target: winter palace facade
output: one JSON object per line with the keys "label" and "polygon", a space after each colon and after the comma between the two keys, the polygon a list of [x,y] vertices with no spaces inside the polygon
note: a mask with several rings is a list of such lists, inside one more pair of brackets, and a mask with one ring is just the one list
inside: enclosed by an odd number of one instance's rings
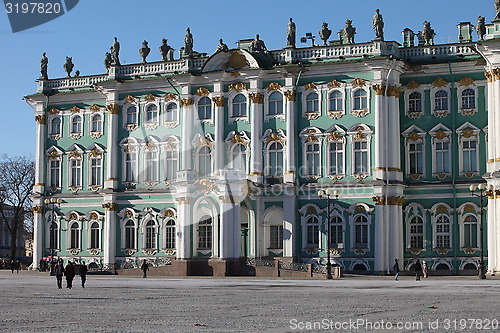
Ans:
{"label": "winter palace facade", "polygon": [[[328,248],[333,262],[348,271],[389,272],[396,258],[406,270],[418,259],[427,261],[429,269],[455,274],[478,269],[482,244],[488,273],[500,272],[500,167],[500,109],[500,21],[487,24],[484,41],[472,42],[472,26],[466,22],[459,25],[459,43],[435,45],[431,37],[405,29],[403,44],[378,38],[367,43],[352,43],[347,39],[301,48],[291,47],[268,51],[259,39],[239,41],[237,49],[221,49],[211,56],[184,49],[179,59],[127,65],[107,64],[107,74],[38,80],[38,92],[25,98],[36,108],[36,183],[33,193],[35,220],[34,267],[40,259],[52,254],[66,259],[83,260],[110,270],[145,259],[159,263],[172,263],[178,275],[242,275],[243,258],[268,258],[301,263],[325,263]],[[483,183],[488,187],[483,203],[468,188]],[[328,201],[317,193],[321,190],[340,191]],[[484,225],[484,239],[480,238],[482,216]]]}

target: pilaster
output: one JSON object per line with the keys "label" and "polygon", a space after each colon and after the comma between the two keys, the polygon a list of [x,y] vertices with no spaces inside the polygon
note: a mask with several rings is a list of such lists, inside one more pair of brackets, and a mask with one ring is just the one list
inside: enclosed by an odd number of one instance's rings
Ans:
{"label": "pilaster", "polygon": [[295,183],[296,175],[295,157],[296,155],[296,145],[295,141],[296,135],[295,123],[296,111],[295,112],[296,91],[292,90],[285,91],[286,103],[286,134],[287,138],[286,161],[285,165],[287,169],[284,175],[284,181],[288,183]]}
{"label": "pilaster", "polygon": [[105,269],[110,270],[115,270],[116,252],[117,216],[116,212],[117,208],[117,204],[113,201],[116,199],[114,195],[104,195],[104,201],[105,203],[101,205],[105,210],[105,219],[103,231],[103,239],[106,240],[103,245],[104,254],[103,256]]}
{"label": "pilaster", "polygon": [[48,119],[44,112],[45,110],[44,103],[40,102],[36,104],[36,113],[35,120],[37,124],[36,127],[36,145],[35,168],[35,184],[33,188],[33,193],[44,193],[45,184],[44,181],[46,173],[46,169],[47,165],[46,156],[47,126]]}
{"label": "pilaster", "polygon": [[[220,172],[220,170],[224,168],[224,132],[224,102],[225,100],[223,96],[216,96],[212,98],[215,106],[215,171],[216,174]],[[222,84],[218,83],[214,85],[215,94],[222,93]]]}
{"label": "pilaster", "polygon": [[118,186],[118,168],[119,164],[118,159],[119,155],[118,134],[118,130],[119,112],[120,108],[118,104],[118,91],[109,91],[106,95],[106,108],[108,112],[107,151],[107,155],[108,157],[106,165],[106,179],[104,187],[108,189],[112,189],[116,190]]}
{"label": "pilaster", "polygon": [[263,101],[264,97],[261,93],[257,92],[251,92],[249,95],[251,102],[251,150],[250,171],[250,175],[252,180],[257,182],[261,182],[262,177],[263,165],[262,144],[261,139],[262,134],[263,112]]}
{"label": "pilaster", "polygon": [[186,196],[179,196],[176,197],[178,213],[178,218],[177,222],[178,224],[176,241],[177,255],[177,259],[191,259],[191,225],[192,223],[191,206],[190,198]]}
{"label": "pilaster", "polygon": [[194,101],[188,93],[189,87],[183,87],[182,89],[185,94],[181,97],[182,115],[182,119],[181,154],[181,170],[193,170],[192,159],[192,149],[191,144],[193,129],[193,125]]}
{"label": "pilaster", "polygon": [[33,242],[34,242],[33,247],[33,263],[32,265],[33,269],[38,269],[40,259],[43,258],[43,243],[44,245],[43,228],[44,224],[43,213],[44,208],[40,199],[37,205],[33,206],[34,227]]}
{"label": "pilaster", "polygon": [[289,195],[284,198],[283,204],[283,253],[283,257],[292,258],[296,255],[294,246],[295,242],[296,234],[297,230],[295,220],[297,213],[295,195]]}

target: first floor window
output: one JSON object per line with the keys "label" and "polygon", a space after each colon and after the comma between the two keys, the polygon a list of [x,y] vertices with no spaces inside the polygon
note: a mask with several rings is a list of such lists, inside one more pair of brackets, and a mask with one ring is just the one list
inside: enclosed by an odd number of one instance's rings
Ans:
{"label": "first floor window", "polygon": [[283,226],[281,225],[272,225],[274,226],[270,226],[270,248],[273,249],[282,249],[283,247]]}
{"label": "first floor window", "polygon": [[449,156],[450,158],[449,146],[449,142],[440,141],[435,143],[435,147],[436,169],[436,173],[449,173],[450,171],[450,163]]}
{"label": "first floor window", "polygon": [[409,174],[423,174],[423,144],[421,143],[416,143],[412,142],[408,144],[409,156]]}
{"label": "first floor window", "polygon": [[156,105],[152,104],[146,108],[146,122],[154,123],[158,122],[158,109]]}
{"label": "first floor window", "polygon": [[462,92],[462,108],[465,109],[473,109],[476,107],[475,98],[475,92],[473,89],[467,88],[469,89],[464,89]]}
{"label": "first floor window", "polygon": [[357,174],[367,173],[368,171],[368,145],[367,141],[354,141],[354,173]]}
{"label": "first floor window", "polygon": [[136,181],[136,162],[137,164],[136,157],[136,153],[134,152],[126,152],[125,155],[125,181],[128,182],[132,182]]}
{"label": "first floor window", "polygon": [[73,222],[70,227],[70,248],[73,249],[78,249],[80,245],[80,233],[79,226],[77,222]]}
{"label": "first floor window", "polygon": [[176,232],[175,221],[171,219],[165,223],[165,248],[168,249],[175,249],[176,247]]}
{"label": "first floor window", "polygon": [[49,164],[50,172],[50,186],[53,187],[60,187],[60,160],[50,160]]}
{"label": "first floor window", "polygon": [[342,142],[331,142],[329,145],[329,161],[330,163],[329,168],[330,166],[329,174],[332,175],[340,174],[344,174],[344,147]]}
{"label": "first floor window", "polygon": [[51,135],[57,135],[61,134],[61,118],[57,117],[57,118],[52,119],[51,126]]}
{"label": "first floor window", "polygon": [[329,96],[329,103],[330,101],[329,107],[329,111],[342,111],[343,109],[343,96],[341,92],[337,90],[335,91],[333,91]]}
{"label": "first floor window", "polygon": [[368,108],[368,100],[367,93],[364,89],[359,89],[354,92],[354,110],[367,110]]}
{"label": "first floor window", "polygon": [[53,222],[52,221],[50,225],[49,236],[49,243],[50,249],[58,249],[58,227],[57,223]]}
{"label": "first floor window", "polygon": [[276,177],[283,175],[283,145],[279,142],[273,142],[269,145],[268,152],[268,166],[267,175]]}
{"label": "first floor window", "polygon": [[435,98],[434,103],[435,105],[435,110],[440,111],[448,110],[448,94],[446,91],[442,90],[439,91],[434,94]]}
{"label": "first floor window", "polygon": [[96,249],[100,248],[100,230],[99,225],[97,222],[93,222],[91,225],[90,232],[90,248],[92,249]]}
{"label": "first floor window", "polygon": [[135,106],[130,106],[130,107],[126,109],[126,123],[129,124],[136,124],[137,122],[137,110]]}
{"label": "first floor window", "polygon": [[234,97],[232,104],[233,112],[232,116],[235,117],[245,117],[247,114],[247,100],[246,98],[243,94],[239,94]]}
{"label": "first floor window", "polygon": [[146,231],[145,248],[148,249],[156,249],[156,242],[157,236],[156,225],[154,221],[151,220],[146,223],[145,233]]}
{"label": "first floor window", "polygon": [[318,112],[319,110],[319,101],[318,94],[314,92],[309,94],[308,94],[306,98],[306,111],[307,113],[311,113]]}
{"label": "first floor window", "polygon": [[102,132],[102,116],[98,114],[97,114],[92,117],[92,132]]}
{"label": "first floor window", "polygon": [[319,247],[319,221],[317,217],[313,216],[312,216],[307,219],[307,245],[312,245],[316,247]]}
{"label": "first floor window", "polygon": [[136,248],[135,244],[136,236],[136,230],[134,222],[130,220],[128,220],[125,225],[125,246],[123,246],[127,249],[134,249]]}
{"label": "first floor window", "polygon": [[410,221],[409,229],[410,243],[410,248],[419,249],[423,249],[424,247],[424,228],[423,219],[418,216],[414,216]]}
{"label": "first floor window", "polygon": [[408,98],[408,107],[409,107],[408,111],[409,113],[416,112],[421,112],[422,110],[422,100],[421,93],[417,92],[414,92],[410,94]]}
{"label": "first floor window", "polygon": [[212,170],[211,151],[210,147],[206,146],[202,146],[204,147],[201,147],[198,153],[198,163],[199,171],[200,175],[208,175],[210,174]]}
{"label": "first floor window", "polygon": [[172,122],[177,120],[177,104],[175,103],[170,103],[166,106],[165,117],[165,121],[168,122]]}
{"label": "first floor window", "polygon": [[355,217],[355,236],[354,247],[363,249],[368,248],[368,236],[369,238],[368,222],[366,217],[362,215],[359,215]]}
{"label": "first floor window", "polygon": [[472,215],[467,215],[464,220],[464,240],[463,247],[472,248],[477,248],[478,246],[478,225],[476,216]]}
{"label": "first floor window", "polygon": [[176,179],[178,160],[178,154],[177,150],[167,150],[165,153],[165,180],[167,181],[171,181],[175,179]]}
{"label": "first floor window", "polygon": [[158,167],[157,152],[155,151],[147,151],[145,154],[146,163],[145,177],[145,181],[157,181]]}
{"label": "first floor window", "polygon": [[467,139],[463,139],[462,144],[462,154],[463,172],[477,172],[477,141],[474,139],[471,140]]}
{"label": "first floor window", "polygon": [[309,175],[320,175],[320,151],[319,144],[315,143],[307,143],[306,146],[306,174]]}
{"label": "first floor window", "polygon": [[268,106],[268,115],[274,115],[283,114],[283,95],[279,92],[276,91],[269,95]]}
{"label": "first floor window", "polygon": [[102,185],[102,159],[98,158],[92,158],[90,159],[91,169],[91,174],[90,185],[93,186],[98,186]]}
{"label": "first floor window", "polygon": [[71,126],[71,133],[81,133],[82,131],[82,119],[80,116],[76,116],[72,119]]}
{"label": "first floor window", "polygon": [[202,249],[209,250],[212,248],[212,218],[207,216],[201,219],[198,225],[198,249]]}
{"label": "first floor window", "polygon": [[450,224],[450,220],[447,216],[443,215],[439,215],[437,219],[436,224],[436,247],[439,248],[450,248],[451,246],[450,231],[451,231]]}
{"label": "first floor window", "polygon": [[233,169],[238,170],[245,171],[246,169],[247,154],[246,153],[246,146],[242,144],[235,144],[232,150],[232,155]]}
{"label": "first floor window", "polygon": [[198,115],[200,120],[211,119],[212,115],[211,102],[210,98],[206,97],[202,97],[198,103]]}
{"label": "first floor window", "polygon": [[79,159],[73,159],[71,160],[70,161],[70,173],[71,171],[70,178],[70,186],[75,187],[82,186],[81,177],[82,161]]}

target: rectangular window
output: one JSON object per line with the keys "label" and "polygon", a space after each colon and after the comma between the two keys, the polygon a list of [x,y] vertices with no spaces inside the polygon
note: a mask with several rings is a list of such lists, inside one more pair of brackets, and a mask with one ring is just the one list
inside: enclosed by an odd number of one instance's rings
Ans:
{"label": "rectangular window", "polygon": [[333,248],[339,248],[343,243],[343,234],[342,225],[336,224],[331,224],[330,227],[330,246]]}
{"label": "rectangular window", "polygon": [[320,175],[320,157],[319,144],[313,144],[310,143],[306,144],[306,174],[309,175]]}
{"label": "rectangular window", "polygon": [[168,249],[175,249],[176,247],[175,230],[175,226],[166,226],[165,231],[165,248]]}
{"label": "rectangular window", "polygon": [[464,247],[473,248],[477,248],[478,246],[477,240],[478,238],[478,231],[477,224],[464,224]]}
{"label": "rectangular window", "polygon": [[156,181],[158,172],[157,171],[158,169],[157,152],[151,151],[147,152],[146,153],[146,164],[145,177],[145,181]]}
{"label": "rectangular window", "polygon": [[125,181],[128,182],[135,182],[136,180],[136,162],[137,164],[136,157],[136,153],[134,152],[127,152],[129,153],[125,153]]}
{"label": "rectangular window", "polygon": [[344,166],[343,168],[344,156],[343,143],[341,142],[333,142],[329,144],[330,171],[330,175],[340,174],[344,174]]}
{"label": "rectangular window", "polygon": [[423,164],[424,166],[423,159],[423,144],[421,143],[411,143],[407,146],[409,146],[409,174],[423,174]]}
{"label": "rectangular window", "polygon": [[270,248],[273,249],[282,249],[283,247],[283,226],[281,225],[270,226]]}
{"label": "rectangular window", "polygon": [[82,185],[81,179],[82,161],[78,159],[72,159],[74,160],[70,160],[70,173],[71,171],[70,178],[70,186],[73,187],[77,187]]}
{"label": "rectangular window", "polygon": [[435,145],[436,170],[436,173],[449,173],[450,171],[450,161],[449,142],[436,142]]}
{"label": "rectangular window", "polygon": [[364,224],[358,224],[356,225],[355,226],[355,248],[367,248],[368,246],[368,225]]}
{"label": "rectangular window", "polygon": [[367,173],[368,171],[368,156],[367,141],[355,141],[354,144],[354,173],[356,174]]}
{"label": "rectangular window", "polygon": [[102,185],[102,160],[99,158],[93,158],[89,161],[91,161],[91,176],[90,185],[93,186],[98,186]]}
{"label": "rectangular window", "polygon": [[176,179],[177,168],[178,162],[178,152],[175,150],[167,150],[165,156],[165,179],[166,181],[170,181]]}
{"label": "rectangular window", "polygon": [[50,186],[53,187],[60,187],[60,161],[58,160],[50,160],[50,167],[49,165],[50,171]]}
{"label": "rectangular window", "polygon": [[463,172],[477,172],[477,144],[476,140],[467,140],[463,139],[462,144]]}
{"label": "rectangular window", "polygon": [[319,245],[319,226],[317,225],[308,225],[307,228],[307,244],[310,245]]}

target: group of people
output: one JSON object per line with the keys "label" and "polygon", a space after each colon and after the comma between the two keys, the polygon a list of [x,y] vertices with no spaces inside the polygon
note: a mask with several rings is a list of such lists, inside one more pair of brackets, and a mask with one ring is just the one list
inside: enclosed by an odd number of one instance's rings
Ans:
{"label": "group of people", "polygon": [[[424,260],[421,264],[419,259],[418,258],[415,264],[414,263],[414,268],[416,276],[416,281],[420,281],[421,277],[428,278],[428,267],[425,261]],[[395,258],[395,263],[393,267],[393,270],[395,274],[395,280],[398,281],[400,270],[399,264],[399,260]]]}
{"label": "group of people", "polygon": [[[65,268],[62,259],[59,259],[56,265],[54,270],[57,281],[58,288],[62,290],[62,280],[64,275],[66,278],[66,288],[72,289],[73,280],[76,274],[75,265],[69,260]],[[88,268],[83,260],[79,266],[79,274],[81,278],[81,284],[82,288],[85,288],[86,276],[87,276]]]}

